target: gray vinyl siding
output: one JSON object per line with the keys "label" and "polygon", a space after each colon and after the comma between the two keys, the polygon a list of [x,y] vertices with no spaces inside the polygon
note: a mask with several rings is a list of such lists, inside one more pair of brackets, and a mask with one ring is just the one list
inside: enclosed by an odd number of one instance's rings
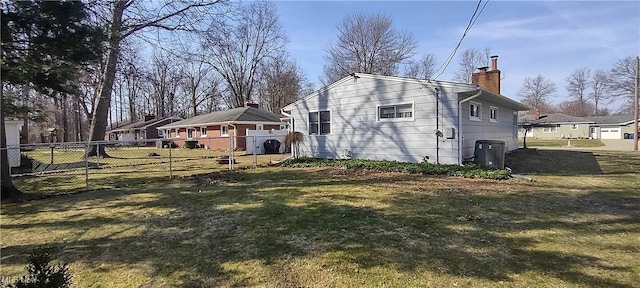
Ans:
{"label": "gray vinyl siding", "polygon": [[[305,143],[299,148],[303,156],[326,158],[344,158],[343,151],[350,151],[352,158],[380,160],[393,160],[407,162],[421,162],[426,155],[429,162],[436,163],[436,123],[435,90],[429,86],[425,87],[421,84],[368,78],[360,78],[356,80],[351,78],[323,92],[296,104],[291,111],[294,123],[294,129],[305,134]],[[457,92],[450,87],[441,87],[440,131],[457,127]],[[413,103],[414,118],[410,121],[378,121],[378,106],[403,104]],[[309,135],[308,126],[308,112],[331,111],[331,135]],[[440,138],[439,163],[457,164],[457,139]]]}
{"label": "gray vinyl siding", "polygon": [[[505,148],[507,152],[518,148],[517,135],[517,120],[514,124],[514,114],[515,110],[488,101],[481,96],[470,101],[462,103],[462,123],[463,145],[463,159],[468,160],[474,156],[475,141],[480,140],[500,140],[505,142]],[[474,121],[470,120],[469,103],[473,102],[481,104],[480,121]],[[490,106],[498,107],[498,117],[497,122],[490,122]]]}

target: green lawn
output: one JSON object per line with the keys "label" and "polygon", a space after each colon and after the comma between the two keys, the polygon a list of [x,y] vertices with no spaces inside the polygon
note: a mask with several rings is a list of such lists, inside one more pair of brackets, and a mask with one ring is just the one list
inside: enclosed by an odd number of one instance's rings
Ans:
{"label": "green lawn", "polygon": [[[571,147],[600,147],[605,145],[599,139],[544,139],[526,138],[527,146],[530,147],[569,147],[569,143]],[[519,137],[519,146],[523,148],[523,139]]]}
{"label": "green lawn", "polygon": [[[640,178],[640,155],[632,152],[585,152],[530,149],[509,154],[507,163],[515,172],[532,176],[535,182],[516,179],[502,181],[349,170],[337,168],[286,168],[274,167],[243,170],[239,172],[193,170],[204,174],[188,176],[188,170],[174,179],[155,176],[128,176],[127,185],[21,203],[2,204],[1,214],[2,238],[0,275],[11,277],[22,276],[26,253],[35,248],[48,247],[55,251],[58,260],[68,262],[76,287],[485,287],[636,287],[640,281]],[[559,165],[560,159],[572,159],[571,163]]]}

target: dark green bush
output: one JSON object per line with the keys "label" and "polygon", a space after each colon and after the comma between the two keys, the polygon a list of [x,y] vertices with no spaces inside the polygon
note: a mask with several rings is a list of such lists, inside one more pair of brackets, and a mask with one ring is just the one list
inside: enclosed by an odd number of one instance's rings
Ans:
{"label": "dark green bush", "polygon": [[45,249],[36,249],[27,256],[28,263],[25,268],[29,275],[19,278],[12,284],[10,284],[6,287],[17,288],[65,288],[70,287],[72,276],[69,271],[66,263],[58,264],[54,267],[49,265],[53,258],[51,254]]}
{"label": "dark green bush", "polygon": [[338,160],[313,158],[301,158],[293,159],[293,158],[282,162],[281,165],[285,167],[343,167],[347,169],[362,169],[386,172],[398,172],[431,175],[444,175],[471,178],[498,179],[497,180],[507,179],[511,176],[507,170],[482,167],[474,164],[454,165],[434,164],[426,162],[418,163],[409,163],[385,160],[381,161],[357,159],[342,159]]}

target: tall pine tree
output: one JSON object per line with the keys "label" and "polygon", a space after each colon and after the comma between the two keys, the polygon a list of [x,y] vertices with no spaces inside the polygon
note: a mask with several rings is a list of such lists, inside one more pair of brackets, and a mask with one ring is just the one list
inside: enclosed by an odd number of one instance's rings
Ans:
{"label": "tall pine tree", "polygon": [[42,93],[53,95],[57,92],[72,94],[77,90],[75,83],[84,65],[101,59],[103,42],[106,38],[103,29],[92,23],[84,3],[80,1],[14,1],[1,1],[1,33],[2,93],[0,93],[0,131],[2,138],[0,142],[1,194],[2,199],[19,196],[23,193],[13,185],[10,177],[6,146],[4,84],[29,85]]}

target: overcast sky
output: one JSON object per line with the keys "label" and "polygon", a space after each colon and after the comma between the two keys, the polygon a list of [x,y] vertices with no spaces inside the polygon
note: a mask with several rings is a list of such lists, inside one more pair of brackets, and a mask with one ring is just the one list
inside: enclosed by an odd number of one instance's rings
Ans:
{"label": "overcast sky", "polygon": [[[552,2],[530,1],[493,1],[489,2],[460,47],[459,52],[446,71],[438,80],[451,80],[458,67],[458,57],[464,49],[490,47],[493,53],[499,55],[498,66],[505,78],[502,83],[502,94],[519,100],[518,92],[525,77],[541,74],[554,82],[558,89],[558,96],[552,102],[560,102],[562,96],[566,95],[565,78],[577,68],[584,67],[609,70],[618,59],[640,54],[640,1],[615,2],[611,1],[556,1]],[[336,1],[276,1],[280,19],[289,39],[288,50],[311,82],[320,88],[319,79],[322,75],[326,47],[337,38],[337,25],[345,16],[357,12],[382,12],[392,17],[395,27],[410,32],[418,42],[417,54],[431,53],[436,55],[440,64],[447,58],[459,40],[476,6],[478,1],[412,1],[400,2],[394,1],[354,2]]]}

